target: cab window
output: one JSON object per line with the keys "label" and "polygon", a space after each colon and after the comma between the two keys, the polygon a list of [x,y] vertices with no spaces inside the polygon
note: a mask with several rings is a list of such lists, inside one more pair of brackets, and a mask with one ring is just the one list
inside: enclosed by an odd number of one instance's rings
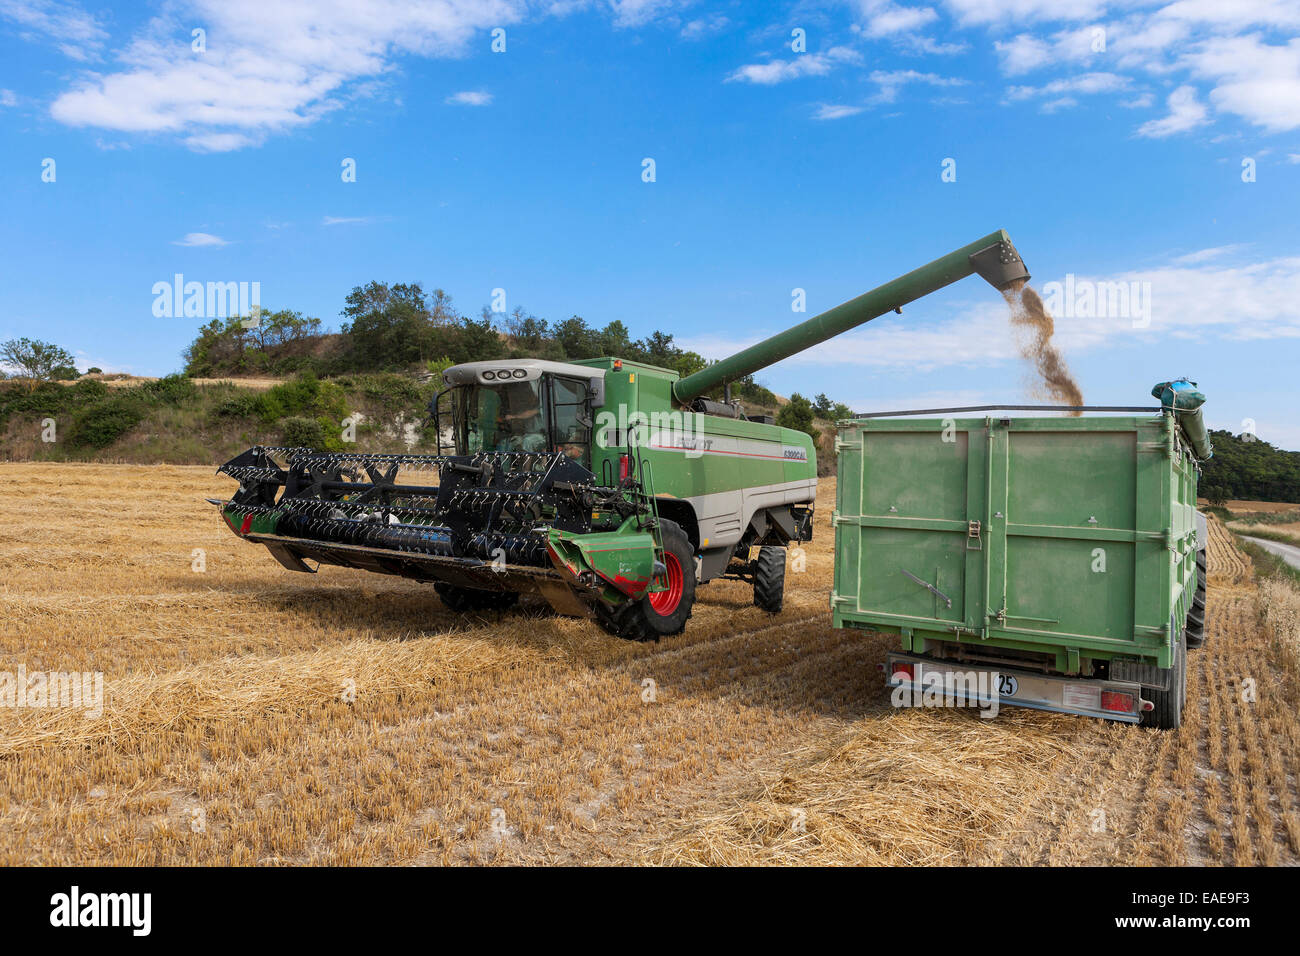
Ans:
{"label": "cab window", "polygon": [[588,384],[584,381],[552,376],[551,381],[551,394],[552,432],[555,443],[555,450],[574,460],[586,465],[590,465],[591,418],[588,409]]}

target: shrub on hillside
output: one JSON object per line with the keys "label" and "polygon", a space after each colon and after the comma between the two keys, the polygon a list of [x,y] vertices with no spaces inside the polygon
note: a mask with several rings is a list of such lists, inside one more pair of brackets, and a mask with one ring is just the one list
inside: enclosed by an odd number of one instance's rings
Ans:
{"label": "shrub on hillside", "polygon": [[322,451],[341,451],[346,448],[337,425],[326,418],[313,418],[305,416],[293,416],[284,420],[281,425],[282,443],[291,447],[307,447]]}
{"label": "shrub on hillside", "polygon": [[117,395],[89,406],[74,419],[69,435],[69,441],[75,447],[102,449],[115,442],[144,418],[144,406],[134,395]]}
{"label": "shrub on hillside", "polygon": [[191,380],[183,375],[173,374],[152,382],[147,383],[142,387],[146,399],[163,404],[174,406],[179,405],[193,398],[196,393],[196,388]]}
{"label": "shrub on hillside", "polygon": [[242,392],[222,401],[215,409],[215,416],[225,418],[248,418],[257,417],[261,411],[261,406],[258,395],[247,392]]}
{"label": "shrub on hillside", "polygon": [[292,380],[273,387],[257,397],[259,413],[264,421],[271,423],[286,417],[307,415],[324,416],[335,421],[341,421],[348,413],[346,395],[342,387],[332,382],[322,382],[310,373],[303,373]]}

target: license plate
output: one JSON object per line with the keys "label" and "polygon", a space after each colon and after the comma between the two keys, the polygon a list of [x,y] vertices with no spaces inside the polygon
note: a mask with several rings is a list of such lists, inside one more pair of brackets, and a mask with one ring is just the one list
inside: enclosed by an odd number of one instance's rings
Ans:
{"label": "license plate", "polygon": [[1090,710],[1100,710],[1100,687],[1093,685],[1066,684],[1063,689],[1063,705],[1067,707]]}

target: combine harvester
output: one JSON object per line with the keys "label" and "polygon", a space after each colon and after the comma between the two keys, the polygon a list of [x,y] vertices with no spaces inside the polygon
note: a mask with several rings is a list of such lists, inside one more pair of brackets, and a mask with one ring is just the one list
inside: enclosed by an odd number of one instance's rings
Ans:
{"label": "combine harvester", "polygon": [[642,640],[680,633],[690,615],[697,584],[723,576],[753,582],[754,604],[776,613],[783,605],[786,544],[810,539],[817,470],[815,449],[808,434],[747,418],[736,403],[706,400],[707,393],[975,273],[1000,291],[1029,276],[1005,232],[998,231],[683,379],[671,371],[613,357],[563,363],[529,359],[467,363],[449,368],[433,411],[439,437],[449,415],[455,454],[403,455],[328,453],[302,448],[254,447],[219,468],[241,485],[230,501],[213,500],[236,535],[266,547],[284,567],[311,573],[313,561],[430,581],[447,606],[459,610],[506,608],[527,592],[539,594],[559,613],[593,617],[612,634]]}

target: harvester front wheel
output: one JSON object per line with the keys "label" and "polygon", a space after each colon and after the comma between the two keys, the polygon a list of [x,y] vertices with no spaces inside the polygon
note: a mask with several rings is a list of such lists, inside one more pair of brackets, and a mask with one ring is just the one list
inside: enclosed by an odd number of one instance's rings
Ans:
{"label": "harvester front wheel", "polygon": [[754,566],[753,593],[753,603],[765,611],[775,614],[780,612],[783,607],[785,574],[786,570],[786,551],[785,547],[763,546],[759,550]]}
{"label": "harvester front wheel", "polygon": [[596,620],[609,633],[628,640],[649,641],[681,633],[692,612],[696,588],[695,565],[692,548],[684,531],[674,522],[661,519],[660,523],[664,554],[665,575],[656,583],[664,584],[664,590],[649,593],[637,600],[628,602],[618,608],[610,608],[601,601],[596,606]]}
{"label": "harvester front wheel", "polygon": [[513,607],[518,603],[519,596],[518,592],[496,591],[462,587],[442,582],[435,582],[434,587],[443,603],[451,610],[460,613],[483,610],[505,611]]}

